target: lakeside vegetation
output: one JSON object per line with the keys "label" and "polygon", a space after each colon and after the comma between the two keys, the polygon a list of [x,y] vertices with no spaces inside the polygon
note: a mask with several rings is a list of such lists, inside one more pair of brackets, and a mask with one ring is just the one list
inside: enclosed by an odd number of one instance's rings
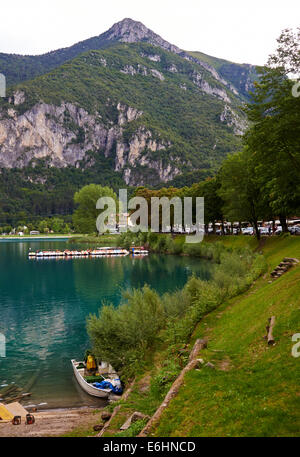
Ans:
{"label": "lakeside vegetation", "polygon": [[[250,291],[224,303],[199,323],[191,340],[191,344],[199,337],[208,339],[208,347],[203,356],[205,361],[209,361],[215,365],[215,370],[205,366],[199,371],[192,371],[185,377],[185,384],[170,406],[153,432],[157,436],[299,436],[300,415],[299,380],[300,370],[299,359],[292,357],[292,334],[299,332],[300,312],[300,270],[298,266],[270,284],[269,275],[260,278],[253,286]],[[268,274],[285,257],[300,257],[300,239],[289,237],[274,239],[267,239],[263,247],[263,252],[268,264]],[[276,346],[270,347],[263,338],[265,334],[265,326],[270,316],[276,316],[276,323],[274,331]]]}
{"label": "lakeside vegetation", "polygon": [[[300,422],[299,361],[291,355],[292,335],[299,332],[300,265],[295,266],[278,279],[272,280],[269,273],[286,257],[300,257],[300,239],[287,234],[287,218],[300,214],[300,199],[299,97],[292,96],[293,82],[286,77],[290,71],[299,69],[299,59],[294,63],[292,53],[282,55],[278,53],[271,58],[269,67],[262,69],[252,102],[245,109],[252,124],[244,138],[244,148],[226,159],[214,177],[179,188],[165,187],[161,189],[138,187],[134,192],[134,196],[143,196],[149,203],[152,197],[190,197],[205,196],[205,225],[229,222],[249,222],[255,229],[257,238],[240,236],[207,236],[202,244],[185,244],[185,237],[148,232],[135,234],[130,232],[119,235],[95,236],[96,200],[104,195],[116,198],[114,185],[110,188],[98,182],[85,186],[84,180],[79,180],[71,187],[72,193],[77,190],[70,206],[71,190],[61,212],[68,206],[74,210],[73,217],[42,218],[39,214],[36,224],[27,221],[29,204],[24,213],[17,213],[17,230],[27,225],[25,232],[37,227],[43,234],[71,232],[86,233],[72,238],[69,242],[126,247],[141,245],[156,253],[191,256],[210,260],[214,266],[211,278],[205,281],[193,276],[182,289],[160,295],[146,284],[142,289],[125,290],[119,307],[104,302],[98,315],[91,315],[86,322],[95,355],[111,363],[121,374],[123,381],[128,382],[136,378],[134,389],[126,401],[121,400],[122,410],[114,419],[105,436],[136,436],[145,425],[145,421],[138,421],[125,432],[118,431],[126,418],[135,410],[151,416],[162,401],[169,388],[187,362],[190,349],[197,338],[206,338],[209,346],[200,354],[204,361],[202,366],[186,375],[184,385],[151,432],[152,436],[299,436]],[[258,220],[273,221],[279,217],[284,234],[277,237],[259,237]],[[264,338],[266,325],[271,315],[277,317],[274,331],[275,347],[268,347]],[[286,31],[279,40],[283,48],[289,36]],[[99,54],[84,55],[92,65]],[[7,207],[3,197],[2,206],[9,216],[12,200]],[[37,212],[42,212],[39,201],[43,194],[41,188],[37,201]],[[26,193],[29,203],[35,196],[31,191]],[[47,211],[53,203],[53,194],[47,202]],[[92,431],[77,431],[83,436]],[[119,57],[123,63],[127,51]],[[2,226],[8,232],[13,226]],[[171,227],[175,223],[171,213]],[[46,80],[42,79],[40,89]],[[115,184],[120,182],[117,175]]]}
{"label": "lakeside vegetation", "polygon": [[[103,304],[99,312],[99,316],[94,315],[89,318],[87,326],[95,354],[101,359],[107,360],[127,378],[140,371],[148,351],[161,339],[167,343],[170,354],[180,346],[186,344],[198,321],[207,313],[219,306],[225,299],[237,295],[247,289],[257,277],[263,273],[266,266],[262,256],[245,247],[228,248],[221,243],[203,243],[192,245],[184,244],[184,237],[174,241],[170,236],[151,233],[137,235],[131,234],[131,243],[134,238],[137,246],[141,240],[154,252],[183,254],[211,260],[215,265],[212,275],[212,279],[205,281],[195,277],[191,277],[183,289],[160,296],[146,284],[142,289],[124,291],[121,303],[116,309],[113,304]],[[120,245],[127,247],[129,233],[120,237]]]}
{"label": "lakeside vegetation", "polygon": [[[208,346],[199,355],[204,361],[202,367],[187,374],[178,395],[174,398],[156,426],[151,431],[150,436],[299,436],[300,416],[298,382],[300,371],[299,359],[292,357],[292,335],[298,332],[300,298],[300,265],[294,267],[277,280],[270,282],[270,272],[286,257],[300,257],[300,238],[289,236],[265,238],[259,242],[253,237],[234,236],[218,237],[206,237],[206,244],[221,243],[226,251],[238,252],[244,249],[253,253],[262,252],[266,263],[266,270],[248,289],[233,297],[225,297],[217,307],[202,315],[188,340],[181,340],[182,333],[178,332],[179,339],[170,342],[168,329],[161,330],[151,347],[147,349],[139,370],[134,373],[135,383],[127,399],[109,405],[105,408],[111,412],[118,404],[122,407],[113,419],[103,437],[124,437],[136,436],[145,425],[145,421],[138,421],[125,431],[120,431],[120,427],[135,410],[151,416],[162,402],[171,385],[187,362],[190,350],[197,338],[207,338]],[[276,346],[268,346],[264,338],[267,321],[271,315],[277,316],[274,333]],[[95,433],[83,426],[66,436],[91,436]],[[206,366],[207,361],[215,367]]]}
{"label": "lakeside vegetation", "polygon": [[[178,395],[172,401],[150,436],[298,436],[300,420],[299,411],[298,381],[300,373],[299,359],[293,358],[291,354],[292,343],[291,336],[299,330],[300,266],[295,267],[277,280],[270,282],[269,272],[285,257],[300,257],[300,238],[285,236],[264,239],[260,244],[254,237],[210,237],[211,245],[217,240],[230,250],[243,249],[262,252],[267,264],[267,271],[257,279],[250,288],[236,296],[224,298],[219,306],[202,316],[186,344],[173,344],[171,350],[167,330],[162,331],[155,343],[146,353],[140,371],[135,374],[135,384],[128,399],[106,407],[111,411],[119,403],[122,407],[103,436],[136,436],[146,423],[139,420],[126,431],[120,432],[119,428],[135,410],[151,416],[160,404],[182,367],[186,364],[189,352],[197,338],[206,338],[209,346],[198,355],[205,361],[201,369],[188,373]],[[276,324],[274,333],[276,344],[271,348],[263,338],[268,318],[272,315],[276,315]],[[212,363],[214,368],[204,365],[208,362]]]}

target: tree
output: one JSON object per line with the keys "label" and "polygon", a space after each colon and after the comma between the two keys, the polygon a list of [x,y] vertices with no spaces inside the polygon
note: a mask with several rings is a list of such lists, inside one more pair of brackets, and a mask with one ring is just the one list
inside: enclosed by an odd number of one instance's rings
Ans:
{"label": "tree", "polygon": [[96,221],[98,216],[100,212],[96,208],[96,204],[97,200],[101,197],[112,197],[116,202],[117,197],[113,190],[107,186],[103,187],[104,186],[93,184],[85,186],[75,193],[74,197],[74,201],[78,208],[74,212],[73,217],[73,221],[76,231],[80,233],[92,233],[96,232]]}
{"label": "tree", "polygon": [[300,28],[296,34],[287,29],[283,31],[278,40],[278,48],[275,54],[270,56],[267,67],[260,70],[260,80],[255,85],[255,90],[252,96],[252,102],[248,104],[246,109],[249,119],[253,124],[245,136],[245,143],[255,159],[257,166],[257,177],[265,198],[269,201],[272,213],[279,216],[284,230],[287,232],[286,217],[297,213],[300,209],[300,96],[296,97],[293,89],[295,82],[289,78],[290,74],[300,72]]}
{"label": "tree", "polygon": [[47,220],[43,220],[39,222],[38,229],[40,233],[48,233],[49,231],[49,224]]}
{"label": "tree", "polygon": [[288,28],[283,30],[281,34],[277,40],[278,46],[275,54],[270,56],[268,62],[269,66],[277,68],[280,67],[284,69],[286,74],[291,74],[295,75],[300,73],[300,28],[299,26],[295,32],[291,29]]}
{"label": "tree", "polygon": [[54,233],[62,233],[64,230],[64,220],[60,218],[56,217],[51,220],[51,229],[52,229]]}
{"label": "tree", "polygon": [[219,196],[223,199],[224,203],[223,211],[225,216],[231,221],[238,220],[249,221],[253,225],[258,239],[261,237],[258,228],[258,220],[264,212],[264,204],[261,193],[261,189],[258,183],[255,168],[255,159],[247,147],[243,151],[228,157],[221,168],[220,173],[221,186],[219,192]]}
{"label": "tree", "polygon": [[199,197],[204,197],[204,221],[206,226],[212,222],[214,231],[215,231],[215,222],[219,220],[223,221],[223,213],[222,208],[224,203],[218,193],[221,185],[219,177],[215,177],[213,178],[207,178],[206,180],[199,183],[193,184],[191,188],[186,191],[186,196]]}
{"label": "tree", "polygon": [[[151,201],[151,198],[161,198],[165,197],[171,200],[175,197],[183,198],[182,190],[172,187],[167,188],[165,187],[158,190],[151,190],[145,187],[141,186],[136,189],[134,196],[141,197],[145,198],[147,202],[148,208],[148,225],[151,226],[151,218],[153,209]],[[171,232],[174,225],[174,207],[173,203],[170,207],[170,222]],[[162,225],[162,208],[160,205],[159,210],[159,216],[158,214],[159,222],[159,226],[161,231]]]}

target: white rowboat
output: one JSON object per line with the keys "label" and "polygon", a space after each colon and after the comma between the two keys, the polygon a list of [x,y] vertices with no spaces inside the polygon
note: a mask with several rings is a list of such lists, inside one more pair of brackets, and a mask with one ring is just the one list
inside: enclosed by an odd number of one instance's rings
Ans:
{"label": "white rowboat", "polygon": [[[84,378],[84,374],[85,368],[76,368],[80,365],[84,364],[84,362],[79,362],[73,359],[71,361],[74,373],[77,381],[83,390],[90,395],[101,398],[107,398],[112,391],[111,389],[102,389],[98,388],[87,382]],[[117,376],[115,372],[111,365],[110,365],[105,362],[101,362],[100,366],[98,371],[100,375],[104,375],[107,380],[113,379]],[[103,379],[99,375],[99,382]]]}

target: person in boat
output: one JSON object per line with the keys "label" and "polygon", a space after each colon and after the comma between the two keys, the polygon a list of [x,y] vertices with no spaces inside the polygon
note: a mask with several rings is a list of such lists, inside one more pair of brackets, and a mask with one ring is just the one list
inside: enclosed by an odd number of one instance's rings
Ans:
{"label": "person in boat", "polygon": [[97,369],[97,365],[96,360],[93,354],[88,351],[87,351],[85,359],[86,365],[86,375],[88,376],[92,376],[96,373]]}

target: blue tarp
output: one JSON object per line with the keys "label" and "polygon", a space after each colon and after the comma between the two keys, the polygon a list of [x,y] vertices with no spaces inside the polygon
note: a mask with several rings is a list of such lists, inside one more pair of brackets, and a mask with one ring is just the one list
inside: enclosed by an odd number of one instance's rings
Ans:
{"label": "blue tarp", "polygon": [[114,393],[119,394],[121,394],[123,390],[122,389],[120,381],[118,380],[119,381],[119,385],[114,386],[111,382],[107,381],[103,380],[105,381],[93,383],[93,386],[99,389],[111,389]]}

